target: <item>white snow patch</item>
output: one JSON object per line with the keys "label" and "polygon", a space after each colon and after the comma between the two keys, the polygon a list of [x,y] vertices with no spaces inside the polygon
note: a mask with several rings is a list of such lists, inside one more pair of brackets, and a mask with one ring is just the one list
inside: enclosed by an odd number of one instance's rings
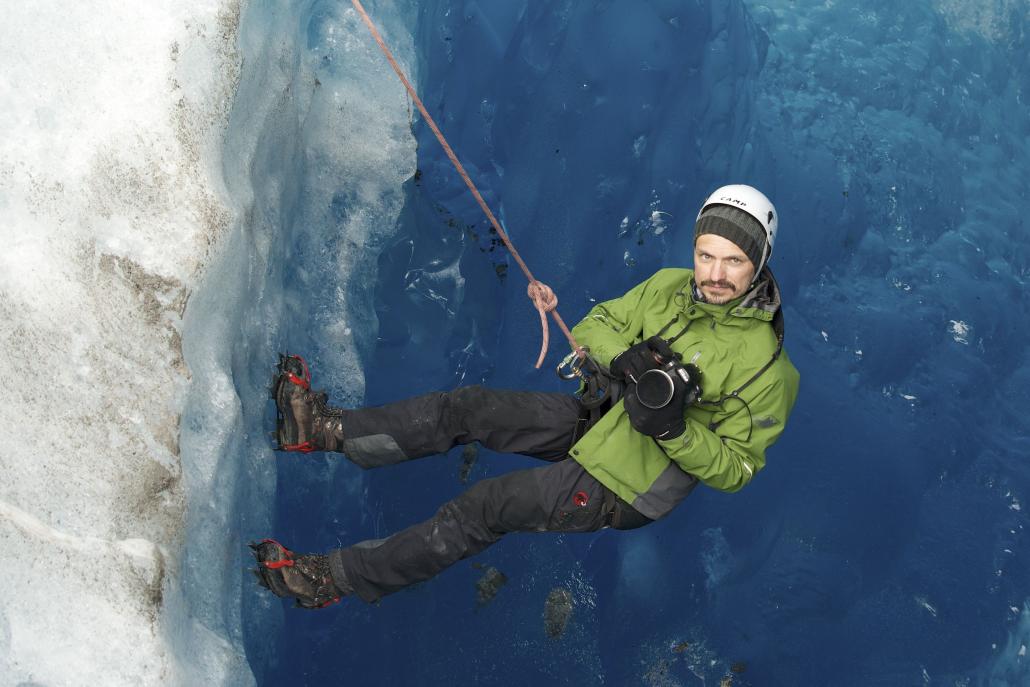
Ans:
{"label": "white snow patch", "polygon": [[938,614],[936,607],[931,604],[926,598],[921,596],[916,596],[915,600],[919,606],[920,606],[930,613],[932,616],[936,618]]}
{"label": "white snow patch", "polygon": [[954,340],[959,343],[966,345],[970,344],[968,338],[971,331],[971,327],[963,321],[951,320],[949,322],[949,331],[952,335]]}
{"label": "white snow patch", "polygon": [[640,135],[633,141],[633,154],[635,158],[640,159],[647,146],[647,137],[644,135]]}
{"label": "white snow patch", "polygon": [[912,286],[896,278],[892,279],[892,284],[894,287],[907,292],[912,290]]}
{"label": "white snow patch", "polygon": [[664,217],[670,217],[669,213],[657,210],[653,210],[650,215],[650,221],[653,233],[656,237],[660,235],[666,230],[666,222]]}
{"label": "white snow patch", "polygon": [[[0,408],[0,548],[14,554],[0,557],[0,648],[0,683],[169,685],[180,674],[164,619],[165,594],[179,568],[185,499],[177,427],[189,376],[181,351],[182,317],[187,299],[235,217],[223,184],[221,147],[240,67],[237,51],[239,0],[184,0],[175,4],[102,0],[85,4],[41,0],[5,5],[0,77],[0,244],[0,376],[23,380]],[[245,667],[237,682],[248,682]]]}
{"label": "white snow patch", "polygon": [[619,228],[617,234],[617,238],[621,238],[626,236],[628,234],[630,221],[628,216],[626,216],[620,221]]}

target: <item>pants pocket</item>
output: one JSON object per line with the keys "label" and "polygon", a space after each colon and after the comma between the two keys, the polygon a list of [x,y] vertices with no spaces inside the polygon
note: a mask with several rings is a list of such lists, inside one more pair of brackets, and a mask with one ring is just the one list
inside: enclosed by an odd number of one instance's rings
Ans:
{"label": "pants pocket", "polygon": [[555,531],[571,532],[600,530],[603,519],[599,508],[582,507],[571,510],[562,509],[558,511]]}
{"label": "pants pocket", "polygon": [[653,522],[653,520],[642,514],[621,498],[617,498],[612,515],[611,526],[615,529],[624,530],[637,529]]}
{"label": "pants pocket", "polygon": [[586,489],[575,492],[567,502],[562,504],[557,511],[556,516],[555,530],[560,531],[577,532],[596,531],[606,524],[606,517],[609,509],[604,508],[606,501],[603,486],[599,489]]}

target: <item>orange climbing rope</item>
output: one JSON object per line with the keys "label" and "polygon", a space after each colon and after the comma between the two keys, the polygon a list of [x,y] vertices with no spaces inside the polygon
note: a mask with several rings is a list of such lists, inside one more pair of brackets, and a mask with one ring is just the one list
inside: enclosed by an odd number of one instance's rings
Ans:
{"label": "orange climbing rope", "polygon": [[557,311],[557,298],[549,286],[535,279],[528,267],[523,260],[467,173],[397,62],[359,0],[351,0],[353,6],[369,29],[373,37],[443,148],[446,154],[470,190],[475,199],[529,281],[527,294],[532,300],[539,313],[542,327],[542,345],[535,367],[540,368],[544,361],[549,343],[549,331],[546,314],[550,313],[578,356],[582,357],[586,354],[579,345]]}

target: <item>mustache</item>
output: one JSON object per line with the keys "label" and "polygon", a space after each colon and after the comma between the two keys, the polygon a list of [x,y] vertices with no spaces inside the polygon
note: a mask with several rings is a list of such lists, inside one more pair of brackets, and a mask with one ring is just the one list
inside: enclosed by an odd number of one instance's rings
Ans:
{"label": "mustache", "polygon": [[726,281],[719,281],[707,280],[702,282],[701,281],[701,286],[712,286],[717,287],[728,288],[732,289],[736,287],[733,283]]}

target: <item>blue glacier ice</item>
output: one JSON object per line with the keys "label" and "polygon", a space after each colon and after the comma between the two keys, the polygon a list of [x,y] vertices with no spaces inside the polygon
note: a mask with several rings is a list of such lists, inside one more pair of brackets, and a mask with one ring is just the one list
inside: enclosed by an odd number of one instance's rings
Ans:
{"label": "blue glacier ice", "polygon": [[[319,614],[284,611],[227,568],[221,590],[185,572],[193,612],[241,639],[256,682],[379,684],[714,684],[729,676],[735,685],[1016,685],[1030,682],[1026,528],[1029,363],[1026,352],[1027,196],[1030,9],[1025,0],[878,2],[631,0],[544,3],[456,1],[368,4],[410,73],[427,105],[538,277],[556,288],[567,321],[664,267],[688,263],[695,210],[708,191],[724,182],[749,182],[767,191],[781,209],[782,230],[772,264],[786,295],[787,347],[802,376],[802,393],[787,432],[770,454],[767,470],[739,495],[699,490],[669,518],[639,531],[581,536],[515,535],[478,557],[510,580],[491,603],[477,607],[475,585],[483,570],[468,563],[371,608],[353,602]],[[385,535],[427,516],[462,489],[459,453],[366,474],[338,458],[271,457],[263,436],[269,421],[263,386],[277,348],[305,354],[332,398],[345,405],[383,403],[416,393],[470,383],[569,391],[553,374],[532,370],[539,334],[524,282],[347,3],[313,1],[282,8],[248,4],[242,22],[243,75],[228,135],[227,175],[248,214],[220,270],[190,303],[186,352],[232,382],[241,401],[238,424],[223,439],[225,485],[213,491],[235,503],[224,522],[206,519],[202,503],[190,509],[187,571],[215,551],[236,566],[242,554],[218,536],[277,536],[307,551]],[[575,613],[558,641],[544,634],[543,603],[556,585],[572,590]],[[208,388],[196,384],[184,423],[184,444],[210,442]],[[473,480],[529,465],[529,459],[480,452]],[[241,603],[228,619],[219,592]]]}
{"label": "blue glacier ice", "polygon": [[[696,207],[720,183],[754,183],[777,203],[783,222],[772,265],[785,295],[786,345],[803,379],[789,427],[756,480],[737,495],[698,490],[671,516],[642,530],[577,536],[516,535],[431,581],[367,607],[351,600],[320,613],[297,612],[255,587],[246,540],[273,535],[300,551],[317,551],[388,534],[427,516],[465,487],[461,452],[367,473],[336,457],[273,454],[268,386],[277,351],[301,353],[336,404],[355,407],[466,384],[571,392],[552,372],[532,369],[541,336],[522,278],[347,1],[183,2],[106,11],[51,2],[9,8],[0,56],[0,239],[0,372],[15,384],[0,423],[0,684],[701,685],[1030,685],[1030,562],[1027,545],[1030,358],[1026,355],[1030,153],[1030,0],[493,0],[370,0],[365,4],[429,108],[536,275],[555,289],[566,322],[667,266],[688,264]],[[564,635],[547,635],[544,604],[555,588],[567,589],[574,606]],[[480,451],[468,477],[476,480],[533,464],[529,459]],[[508,578],[489,603],[478,602],[475,584],[491,566]],[[548,368],[566,352],[554,331]]]}

